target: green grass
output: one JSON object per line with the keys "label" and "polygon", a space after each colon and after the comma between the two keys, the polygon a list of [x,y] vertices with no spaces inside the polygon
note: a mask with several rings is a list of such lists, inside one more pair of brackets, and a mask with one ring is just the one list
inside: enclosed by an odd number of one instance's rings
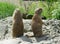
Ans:
{"label": "green grass", "polygon": [[13,12],[16,7],[16,6],[10,3],[4,2],[0,2],[0,19],[3,18],[10,16],[12,16]]}

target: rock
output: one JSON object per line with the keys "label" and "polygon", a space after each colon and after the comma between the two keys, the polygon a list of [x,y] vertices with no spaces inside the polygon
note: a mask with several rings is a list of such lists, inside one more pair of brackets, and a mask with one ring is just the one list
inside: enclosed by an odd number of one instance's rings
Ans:
{"label": "rock", "polygon": [[19,43],[22,44],[32,44],[29,42],[21,42],[23,43]]}
{"label": "rock", "polygon": [[60,44],[60,40],[56,43],[59,44]]}
{"label": "rock", "polygon": [[49,41],[41,41],[40,44],[51,44],[52,42],[48,40]]}
{"label": "rock", "polygon": [[0,44],[17,44],[21,43],[20,39],[18,38],[19,39],[15,38],[17,39],[11,39],[0,41]]}
{"label": "rock", "polygon": [[[12,25],[12,17],[8,17],[4,19],[1,19],[0,22],[0,44],[60,44],[60,20],[43,20],[44,23],[43,26],[42,30],[43,28],[43,34],[46,36],[38,37],[40,38],[32,37],[28,37],[25,35],[31,35],[29,36],[33,35],[33,33],[31,29],[31,19],[23,19],[24,27],[25,32],[23,36],[18,38],[12,39],[12,34],[11,33],[12,29],[11,31]],[[45,35],[46,33],[47,35]]]}
{"label": "rock", "polygon": [[0,24],[0,39],[4,39],[4,36],[7,34],[8,30],[8,26],[3,20]]}
{"label": "rock", "polygon": [[24,30],[29,31],[31,30],[31,20],[27,20],[23,19],[24,26]]}

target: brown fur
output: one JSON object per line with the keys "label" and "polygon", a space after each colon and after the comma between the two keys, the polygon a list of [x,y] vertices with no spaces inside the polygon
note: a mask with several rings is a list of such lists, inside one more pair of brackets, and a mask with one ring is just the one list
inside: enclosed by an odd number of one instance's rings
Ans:
{"label": "brown fur", "polygon": [[24,28],[22,18],[21,14],[19,9],[16,9],[13,14],[13,23],[12,32],[12,36],[15,37],[19,37],[23,35],[23,30]]}
{"label": "brown fur", "polygon": [[43,32],[42,34],[42,26],[43,22],[42,21],[41,16],[38,15],[41,14],[42,10],[40,7],[39,9],[35,10],[35,13],[33,17],[32,18],[32,23],[31,24],[32,30],[34,34],[34,36],[38,37],[42,36]]}

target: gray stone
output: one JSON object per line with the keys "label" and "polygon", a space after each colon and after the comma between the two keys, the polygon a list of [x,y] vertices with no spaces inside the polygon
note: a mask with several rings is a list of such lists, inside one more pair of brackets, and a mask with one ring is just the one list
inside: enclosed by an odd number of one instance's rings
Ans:
{"label": "gray stone", "polygon": [[[0,22],[0,44],[59,44],[60,42],[60,20],[53,20],[55,19],[49,20],[43,20],[44,23],[42,28],[43,32],[43,34],[46,36],[38,37],[40,38],[32,37],[28,37],[25,35],[30,35],[30,36],[34,34],[32,34],[33,32],[31,30],[31,18],[30,20],[28,19],[23,19],[24,27],[25,32],[26,31],[23,36],[18,38],[12,39],[12,34],[11,33],[12,29],[11,31],[12,27],[12,19],[13,21],[12,17],[8,17],[4,19],[1,19]],[[47,35],[45,35],[46,33]],[[1,40],[2,40],[2,41],[1,42]]]}

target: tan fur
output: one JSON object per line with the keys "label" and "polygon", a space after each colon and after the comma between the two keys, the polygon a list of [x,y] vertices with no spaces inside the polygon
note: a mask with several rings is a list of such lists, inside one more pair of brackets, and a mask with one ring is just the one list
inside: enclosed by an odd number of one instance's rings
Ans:
{"label": "tan fur", "polygon": [[32,23],[31,24],[32,30],[34,34],[34,36],[39,37],[43,35],[42,30],[42,25],[43,23],[41,17],[38,15],[41,14],[42,10],[40,7],[39,9],[35,10],[35,13],[33,17],[32,18]]}
{"label": "tan fur", "polygon": [[13,23],[12,32],[12,36],[15,37],[19,37],[23,35],[23,30],[24,28],[22,18],[21,14],[19,9],[16,9],[13,14]]}

